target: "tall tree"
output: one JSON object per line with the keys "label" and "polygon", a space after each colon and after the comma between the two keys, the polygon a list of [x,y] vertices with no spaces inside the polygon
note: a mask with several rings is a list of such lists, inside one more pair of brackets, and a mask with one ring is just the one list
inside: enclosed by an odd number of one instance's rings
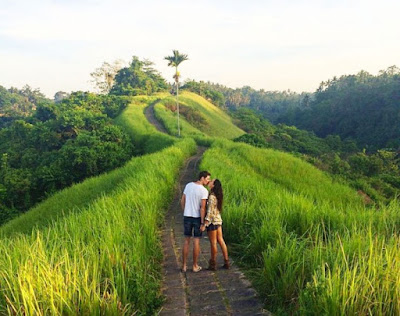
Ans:
{"label": "tall tree", "polygon": [[101,67],[94,69],[96,70],[89,75],[93,78],[91,82],[94,83],[101,93],[108,94],[113,86],[115,77],[119,70],[121,69],[124,62],[121,60],[116,60],[113,64],[107,63],[109,62],[104,62]]}
{"label": "tall tree", "polygon": [[172,77],[175,79],[176,91],[176,102],[177,108],[178,128],[178,135],[180,138],[180,132],[179,111],[178,93],[179,89],[179,81],[180,73],[178,72],[178,68],[179,64],[186,60],[188,60],[188,55],[184,54],[180,54],[178,50],[173,50],[173,56],[166,56],[164,59],[169,61],[168,66],[175,67],[175,75]]}

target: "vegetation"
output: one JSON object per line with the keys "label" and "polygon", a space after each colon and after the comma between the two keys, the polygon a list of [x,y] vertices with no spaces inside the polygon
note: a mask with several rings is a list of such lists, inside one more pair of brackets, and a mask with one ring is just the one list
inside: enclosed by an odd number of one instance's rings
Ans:
{"label": "vegetation", "polygon": [[248,109],[243,108],[233,112],[238,125],[248,133],[235,139],[235,141],[244,142],[257,147],[272,148],[293,153],[312,163],[320,169],[341,177],[358,190],[365,198],[365,203],[378,202],[389,202],[400,194],[400,161],[396,151],[379,150],[371,155],[357,149],[355,142],[348,140],[342,141],[340,137],[330,135],[325,138],[318,138],[314,133],[287,126],[283,124],[273,125],[259,115]]}
{"label": "vegetation", "polygon": [[39,89],[32,90],[31,86],[25,85],[21,90],[14,88],[7,89],[1,86],[0,87],[0,128],[7,127],[14,121],[19,119],[23,119],[27,117],[32,115],[37,106],[41,103],[47,103],[51,100],[46,99]]}
{"label": "vegetation", "polygon": [[[156,118],[162,123],[170,135],[178,135],[178,132],[176,116],[174,114],[176,113],[170,105],[171,99],[165,99],[155,104],[154,110]],[[180,122],[181,132],[181,136],[188,136],[192,137],[196,135],[203,136],[205,135],[200,130],[193,126],[184,119],[181,119]],[[186,105],[180,104],[184,107]]]}
{"label": "vegetation", "polygon": [[[166,209],[171,198],[179,168],[194,149],[194,141],[187,139],[161,152],[132,159],[123,169],[117,172],[124,175],[119,186],[111,192],[107,192],[109,176],[101,176],[94,180],[95,186],[106,193],[82,209],[76,209],[63,219],[52,223],[49,227],[41,230],[34,229],[30,235],[14,234],[12,238],[4,238],[0,240],[0,285],[2,292],[0,299],[0,314],[42,314],[47,312],[66,315],[87,314],[151,314],[161,304],[160,291],[160,282],[161,250],[157,232],[163,218],[160,210]],[[63,206],[55,195],[50,201],[52,212],[62,213]],[[65,193],[71,201],[81,201],[79,186]]]}
{"label": "vegetation", "polygon": [[113,63],[104,62],[101,67],[95,69],[95,71],[90,74],[92,78],[92,82],[97,88],[101,93],[108,94],[113,86],[116,74],[121,70],[123,61],[118,60]]}
{"label": "vegetation", "polygon": [[[232,139],[245,133],[233,123],[231,117],[226,113],[201,97],[191,92],[183,91],[179,100],[186,110],[183,114],[186,120],[182,120],[182,135],[197,135],[201,133],[214,137],[224,137]],[[176,127],[173,120],[174,109],[173,104],[174,101],[172,97],[162,99],[161,104],[171,110],[163,110],[161,105],[157,105],[155,108],[157,117],[161,120],[171,135],[175,135]],[[192,122],[193,126],[188,123],[187,121]]]}
{"label": "vegetation", "polygon": [[397,288],[400,259],[398,255],[399,205],[395,200],[387,206],[382,206],[379,211],[366,208],[357,194],[346,186],[334,182],[329,176],[297,158],[271,149],[258,149],[245,144],[236,144],[226,141],[218,141],[204,156],[201,167],[208,170],[222,181],[226,197],[224,209],[224,227],[227,239],[234,247],[236,256],[248,270],[254,284],[264,298],[268,309],[278,314],[333,315],[365,314],[376,315],[394,315],[400,313],[399,298]]}
{"label": "vegetation", "polygon": [[299,94],[291,91],[268,91],[260,90],[258,91],[248,86],[234,89],[218,84],[203,81],[197,82],[193,80],[187,80],[183,88],[198,94],[220,107],[232,110],[235,110],[241,108],[249,108],[261,114],[272,122],[274,123],[279,117],[288,111],[299,107],[308,102],[310,95],[306,93]]}
{"label": "vegetation", "polygon": [[151,103],[157,102],[163,95],[159,95],[157,96],[137,96],[132,98],[132,102],[122,113],[122,114],[115,119],[115,123],[123,128],[126,133],[130,136],[137,151],[135,152],[138,154],[143,154],[156,152],[173,144],[175,140],[173,137],[157,132],[156,128],[148,122],[144,114],[144,110]]}
{"label": "vegetation", "polygon": [[132,102],[115,121],[125,129],[131,128],[134,134],[135,146],[149,142],[154,144],[147,147],[151,152],[157,146],[165,148],[157,153],[134,158],[123,167],[87,180],[57,193],[28,212],[0,227],[0,314],[42,314],[46,312],[69,315],[84,314],[152,314],[161,305],[160,286],[161,247],[157,232],[163,219],[161,211],[169,205],[178,172],[185,158],[192,154],[195,148],[193,140],[188,139],[177,142],[170,137],[160,134],[144,119],[143,108],[153,101],[154,97],[135,97]]}
{"label": "vegetation", "polygon": [[112,96],[97,96],[90,93],[76,92],[58,103],[39,103],[35,112],[26,118],[13,121],[9,126],[0,130],[0,224],[31,207],[38,202],[57,191],[89,177],[115,168],[122,165],[132,156],[133,150],[129,137],[118,127],[112,124],[111,118],[118,114],[126,105],[130,101],[124,98]]}
{"label": "vegetation", "polygon": [[338,135],[343,139],[353,138],[361,148],[365,148],[371,152],[379,149],[388,148],[397,149],[400,145],[400,123],[398,114],[399,108],[400,71],[397,67],[393,66],[374,76],[363,70],[356,75],[348,75],[323,82],[314,94],[309,102],[302,107],[290,110],[280,117],[278,121],[297,126],[297,127],[314,131],[317,135],[323,137],[333,134]]}
{"label": "vegetation", "polygon": [[119,70],[113,79],[113,84],[109,94],[116,95],[126,95],[130,96],[143,95],[150,95],[156,92],[165,91],[169,88],[166,82],[156,70],[152,67],[153,63],[147,60],[140,61],[138,57],[134,56],[129,66],[130,67],[125,67]]}
{"label": "vegetation", "polygon": [[178,67],[183,61],[188,60],[188,56],[185,54],[180,54],[178,50],[173,50],[173,56],[166,56],[164,59],[169,61],[168,66],[175,67],[175,73],[173,77],[175,81],[176,98],[177,116],[178,136],[179,137],[181,136],[180,129],[180,122],[179,117],[180,115],[178,98],[179,92],[179,84],[180,72],[178,72]]}

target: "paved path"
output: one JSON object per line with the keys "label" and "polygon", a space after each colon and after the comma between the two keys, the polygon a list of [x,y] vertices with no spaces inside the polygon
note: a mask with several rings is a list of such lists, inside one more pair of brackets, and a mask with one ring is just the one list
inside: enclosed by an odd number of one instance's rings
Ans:
{"label": "paved path", "polygon": [[[198,166],[206,147],[199,147],[196,154],[188,159],[186,165],[181,171],[178,186],[172,203],[167,212],[164,227],[162,233],[162,239],[164,256],[163,271],[164,278],[162,292],[165,297],[165,301],[158,315],[171,315],[175,316],[200,315],[271,315],[261,307],[263,307],[250,283],[230,259],[231,265],[231,270],[220,269],[214,272],[206,270],[210,256],[210,247],[206,232],[200,242],[201,250],[199,261],[199,265],[203,267],[202,271],[195,273],[191,270],[192,264],[192,243],[189,253],[187,265],[188,269],[186,273],[180,273],[182,245],[184,241],[183,230],[183,215],[179,203],[184,187],[187,183],[195,180],[199,171]],[[145,117],[161,132],[168,133],[163,125],[154,117],[154,105],[159,101],[155,101],[145,109]],[[217,264],[219,268],[223,263],[223,258],[219,247],[218,249]]]}
{"label": "paved path", "polygon": [[[196,155],[192,156],[188,161],[180,176],[179,186],[172,204],[167,213],[164,229],[162,233],[162,238],[164,253],[164,261],[163,268],[164,274],[163,293],[166,299],[159,315],[265,315],[270,314],[262,309],[262,305],[258,299],[255,290],[251,288],[251,284],[239,270],[231,260],[232,266],[230,270],[220,269],[215,272],[206,270],[210,256],[210,244],[205,232],[201,241],[201,251],[199,263],[204,269],[196,274],[191,270],[192,262],[192,244],[188,259],[188,269],[186,273],[180,273],[181,259],[181,252],[184,239],[183,232],[183,217],[179,205],[179,200],[186,183],[194,180],[198,172],[198,165],[205,148],[199,148]],[[224,262],[220,249],[218,249],[217,266],[221,266]]]}

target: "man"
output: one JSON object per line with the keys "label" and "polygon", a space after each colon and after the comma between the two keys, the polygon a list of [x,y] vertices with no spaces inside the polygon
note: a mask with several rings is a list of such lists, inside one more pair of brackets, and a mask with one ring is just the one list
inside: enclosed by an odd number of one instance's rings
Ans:
{"label": "man", "polygon": [[186,185],[181,200],[181,206],[184,213],[184,231],[185,239],[182,254],[182,272],[186,272],[187,266],[187,258],[191,239],[193,236],[193,272],[198,272],[203,268],[198,265],[198,259],[200,251],[200,239],[205,227],[204,222],[208,192],[204,186],[210,182],[210,173],[206,171],[199,172],[198,180],[195,182],[191,182]]}

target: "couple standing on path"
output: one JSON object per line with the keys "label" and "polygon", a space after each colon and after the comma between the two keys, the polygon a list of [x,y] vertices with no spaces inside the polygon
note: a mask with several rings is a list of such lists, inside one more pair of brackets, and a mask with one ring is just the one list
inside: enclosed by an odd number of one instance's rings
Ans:
{"label": "couple standing on path", "polygon": [[[185,239],[182,252],[182,272],[186,272],[187,268],[187,259],[191,240],[193,236],[193,272],[198,272],[202,270],[202,267],[198,265],[198,259],[200,251],[200,239],[203,233],[207,228],[207,233],[209,238],[211,249],[211,257],[209,261],[209,270],[216,270],[217,243],[220,245],[224,259],[224,264],[222,268],[229,269],[229,261],[227,248],[223,238],[222,229],[222,220],[221,216],[223,200],[223,192],[221,183],[218,179],[210,180],[210,173],[206,171],[201,171],[196,182],[191,182],[186,185],[181,200],[181,205],[184,215],[184,231]],[[204,186],[208,186],[210,190],[210,194],[208,191]]]}

